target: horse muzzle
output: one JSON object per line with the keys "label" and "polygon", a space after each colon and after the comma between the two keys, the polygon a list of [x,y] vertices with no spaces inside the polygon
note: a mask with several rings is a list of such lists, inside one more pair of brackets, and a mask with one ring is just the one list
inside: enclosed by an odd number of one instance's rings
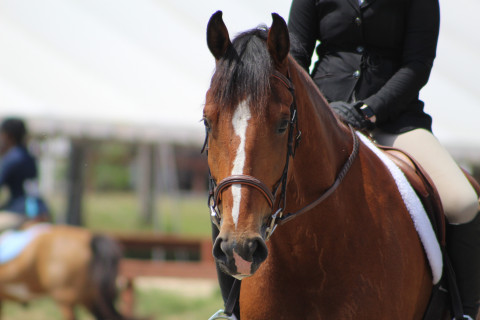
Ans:
{"label": "horse muzzle", "polygon": [[215,241],[213,248],[213,255],[220,268],[225,272],[238,279],[250,276],[254,274],[261,264],[267,258],[268,250],[265,241],[259,236],[243,239],[236,239],[232,237],[225,237],[220,234]]}

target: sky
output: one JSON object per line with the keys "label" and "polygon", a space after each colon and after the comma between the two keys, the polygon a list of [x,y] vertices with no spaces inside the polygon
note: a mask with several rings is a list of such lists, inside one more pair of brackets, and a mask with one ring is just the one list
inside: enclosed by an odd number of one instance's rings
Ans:
{"label": "sky", "polygon": [[[168,131],[174,134],[181,128],[189,131],[193,140],[200,141],[202,129],[200,121],[205,94],[214,68],[214,60],[206,46],[205,33],[208,20],[215,11],[221,10],[231,36],[261,24],[271,25],[271,12],[277,12],[287,20],[291,1],[281,0],[243,1],[217,0],[198,1],[152,0],[1,0],[0,5],[0,106],[0,116],[15,114],[34,119],[49,119],[65,125],[73,121],[161,127],[176,129]],[[480,80],[480,37],[474,36],[480,28],[480,20],[475,16],[480,10],[480,2],[476,0],[441,1],[442,23],[437,57],[429,84],[422,90],[421,97],[426,103],[426,109],[434,118],[434,132],[444,144],[468,145],[480,148],[478,121],[480,114]]]}

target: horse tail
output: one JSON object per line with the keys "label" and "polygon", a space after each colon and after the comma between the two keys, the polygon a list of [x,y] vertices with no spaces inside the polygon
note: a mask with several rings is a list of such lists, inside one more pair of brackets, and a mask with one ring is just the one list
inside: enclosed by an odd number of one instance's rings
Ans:
{"label": "horse tail", "polygon": [[93,298],[87,307],[90,310],[97,320],[126,320],[127,318],[120,314],[117,310],[114,303],[117,297],[117,292],[116,281],[119,263],[122,255],[118,244],[112,239],[106,236],[100,235],[94,235],[90,243],[93,254],[93,258],[91,262],[90,269],[92,282],[95,292]]}

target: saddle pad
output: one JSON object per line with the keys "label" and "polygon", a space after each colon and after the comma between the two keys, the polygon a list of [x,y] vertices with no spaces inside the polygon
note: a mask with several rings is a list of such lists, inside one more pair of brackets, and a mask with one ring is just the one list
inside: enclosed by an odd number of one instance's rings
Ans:
{"label": "saddle pad", "polygon": [[399,191],[409,212],[426,254],[432,271],[433,283],[436,284],[441,280],[443,269],[443,262],[441,249],[432,226],[425,210],[421,202],[412,187],[411,187],[402,171],[379,149],[365,136],[357,131],[358,135],[364,144],[378,156],[390,171],[397,185]]}
{"label": "saddle pad", "polygon": [[5,263],[13,259],[19,255],[37,236],[45,232],[50,228],[50,224],[42,223],[33,226],[25,230],[13,230],[5,231],[0,237],[0,264]]}

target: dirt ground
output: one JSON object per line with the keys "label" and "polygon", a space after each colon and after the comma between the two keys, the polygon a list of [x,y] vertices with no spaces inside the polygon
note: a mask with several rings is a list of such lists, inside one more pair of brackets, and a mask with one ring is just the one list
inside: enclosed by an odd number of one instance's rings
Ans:
{"label": "dirt ground", "polygon": [[210,296],[218,288],[218,284],[216,280],[208,279],[192,279],[164,277],[158,277],[154,278],[150,277],[139,277],[135,279],[135,286],[139,289],[157,289],[171,291],[186,297]]}

